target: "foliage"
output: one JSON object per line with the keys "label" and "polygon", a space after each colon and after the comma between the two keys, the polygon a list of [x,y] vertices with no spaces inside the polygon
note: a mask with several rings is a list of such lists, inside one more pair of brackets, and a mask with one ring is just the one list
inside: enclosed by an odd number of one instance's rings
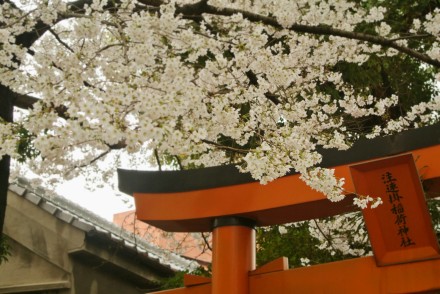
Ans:
{"label": "foliage", "polygon": [[166,279],[164,279],[160,286],[161,290],[171,289],[183,287],[184,285],[184,275],[188,273],[187,271],[178,271],[173,277]]}
{"label": "foliage", "polygon": [[21,156],[16,159],[20,162],[24,162],[29,159],[35,158],[40,153],[34,147],[31,143],[31,140],[34,139],[34,135],[29,133],[29,131],[23,128],[21,128],[17,131],[17,135],[21,138],[17,141],[17,152]]}
{"label": "foliage", "polygon": [[[182,271],[178,272],[172,277],[164,280],[162,284],[161,283],[161,288],[162,290],[171,289],[182,287],[183,287],[184,283],[183,284],[184,276],[185,274],[189,274],[189,272],[187,271]],[[210,269],[206,269],[202,267],[199,267],[192,271],[191,274],[206,277],[210,277],[211,275]]]}
{"label": "foliage", "polygon": [[[411,111],[412,105],[422,102],[429,102],[432,96],[438,95],[438,89],[433,82],[428,82],[433,73],[431,68],[424,68],[409,58],[400,56],[393,56],[386,58],[381,58],[373,56],[360,66],[342,62],[335,66],[342,74],[343,79],[350,84],[355,85],[357,89],[369,89],[374,96],[381,97],[385,97],[393,94],[399,96],[399,103],[389,108],[383,115],[379,116],[373,115],[363,120],[347,120],[346,125],[348,130],[353,130],[361,136],[371,131],[375,124],[386,124],[388,121],[393,120]],[[395,74],[398,71],[399,75]]]}
{"label": "foliage", "polygon": [[298,267],[310,264],[318,264],[342,259],[344,257],[340,252],[333,254],[326,250],[319,249],[320,241],[310,235],[308,222],[303,222],[297,225],[287,226],[276,226],[265,228],[259,228],[257,231],[257,265],[260,266],[265,264],[279,257],[288,257],[290,267]]}
{"label": "foliage", "polygon": [[11,255],[10,250],[10,246],[8,243],[8,241],[5,235],[1,235],[0,238],[0,265],[3,263],[8,261],[8,257]]}
{"label": "foliage", "polygon": [[257,263],[261,265],[281,256],[288,257],[290,267],[295,267],[306,266],[347,259],[371,254],[371,248],[362,216],[360,212],[355,212],[342,215],[290,224],[265,228],[260,228],[257,232]]}
{"label": "foliage", "polygon": [[1,5],[0,26],[1,30],[0,83],[15,106],[30,111],[15,122],[0,125],[0,156],[8,154],[21,161],[27,158],[34,171],[47,177],[70,178],[85,170],[92,176],[100,169],[105,182],[110,176],[99,164],[105,158],[113,158],[114,165],[106,165],[113,170],[123,161],[108,154],[130,155],[137,164],[166,163],[185,168],[233,163],[263,183],[276,179],[293,169],[301,173],[301,178],[314,189],[321,191],[334,201],[343,198],[343,179],[336,179],[332,171],[318,167],[322,159],[316,147],[347,149],[360,138],[380,136],[436,122],[440,101],[435,84],[439,78],[440,56],[438,23],[440,16],[439,1],[427,0],[403,4],[399,1],[348,1],[342,0],[302,1],[141,1],[129,0],[119,1],[89,0],[72,2],[27,0],[22,2],[6,2]]}
{"label": "foliage", "polygon": [[435,230],[438,236],[440,237],[440,199],[438,198],[432,198],[434,199],[429,199],[427,202],[428,207],[431,217],[432,222]]}

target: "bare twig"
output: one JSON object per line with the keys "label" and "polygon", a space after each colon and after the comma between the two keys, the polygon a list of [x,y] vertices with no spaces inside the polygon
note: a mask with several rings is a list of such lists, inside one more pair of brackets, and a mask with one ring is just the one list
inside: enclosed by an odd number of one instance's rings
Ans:
{"label": "bare twig", "polygon": [[207,140],[202,139],[201,141],[207,144],[212,145],[219,149],[222,149],[231,151],[243,154],[247,154],[249,151],[250,150],[241,149],[228,146],[226,146]]}
{"label": "bare twig", "polygon": [[111,149],[107,149],[90,161],[86,163],[79,165],[74,166],[73,168],[68,170],[67,173],[68,173],[73,170],[77,168],[83,168],[88,166],[99,160],[104,157],[111,152]]}
{"label": "bare twig", "polygon": [[159,156],[157,149],[154,149],[154,154],[156,161],[157,162],[159,171],[163,171],[162,170],[161,164]]}
{"label": "bare twig", "polygon": [[59,36],[53,29],[49,29],[49,31],[61,45],[62,45],[72,53],[74,53],[74,51],[67,43],[62,40]]}
{"label": "bare twig", "polygon": [[39,101],[40,101],[40,99],[29,95],[24,94],[14,93],[13,98],[13,102],[14,106],[19,108],[22,109],[29,110],[33,108],[33,105]]}
{"label": "bare twig", "polygon": [[319,225],[316,220],[317,219],[313,219],[314,224],[315,224],[319,231],[328,243],[332,248],[332,249],[336,251],[336,249],[334,247],[332,242],[328,236],[324,233]]}
{"label": "bare twig", "polygon": [[184,170],[183,166],[182,166],[180,158],[176,155],[174,155],[174,157],[176,160],[179,167],[179,170]]}
{"label": "bare twig", "polygon": [[207,238],[207,236],[205,236],[205,235],[202,231],[201,235],[207,248],[212,251],[212,248]]}

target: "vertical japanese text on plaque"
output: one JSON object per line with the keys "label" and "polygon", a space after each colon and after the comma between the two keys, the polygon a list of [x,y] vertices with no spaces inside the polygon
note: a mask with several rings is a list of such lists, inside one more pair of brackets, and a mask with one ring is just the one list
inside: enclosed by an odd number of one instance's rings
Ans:
{"label": "vertical japanese text on plaque", "polygon": [[390,211],[395,217],[395,224],[397,228],[397,234],[401,239],[400,247],[406,247],[416,245],[414,241],[409,236],[409,232],[410,230],[407,224],[407,216],[405,212],[404,206],[402,202],[403,197],[400,193],[397,181],[394,177],[391,172],[385,172],[381,178],[386,188],[386,193],[388,200],[391,205]]}

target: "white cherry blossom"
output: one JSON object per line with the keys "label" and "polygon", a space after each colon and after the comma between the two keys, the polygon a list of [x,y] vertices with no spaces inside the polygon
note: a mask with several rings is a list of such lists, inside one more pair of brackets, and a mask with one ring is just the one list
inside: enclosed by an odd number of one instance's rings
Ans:
{"label": "white cherry blossom", "polygon": [[[125,149],[114,152],[138,158],[149,155],[142,162],[156,162],[152,149],[160,155],[177,156],[183,165],[211,166],[229,163],[237,164],[240,168],[265,184],[295,169],[310,187],[327,195],[331,201],[343,199],[344,179],[335,178],[333,170],[317,167],[322,159],[316,147],[348,149],[356,138],[363,136],[370,138],[401,131],[409,127],[430,124],[436,117],[440,103],[439,97],[414,105],[405,115],[387,120],[386,124],[375,125],[364,133],[358,133],[346,127],[347,121],[385,115],[400,99],[394,94],[378,98],[368,89],[353,89],[336,68],[341,62],[363,64],[372,56],[388,56],[400,54],[398,48],[407,46],[406,40],[397,40],[392,48],[351,35],[361,25],[368,23],[376,28],[376,39],[396,38],[385,18],[386,9],[379,6],[366,9],[352,1],[338,0],[314,1],[228,1],[224,0],[196,1],[152,1],[117,1],[93,0],[78,8],[75,2],[27,0],[20,8],[7,3],[0,5],[0,83],[20,95],[30,95],[40,100],[29,109],[29,114],[12,123],[0,122],[0,156],[7,154],[17,157],[15,146],[20,139],[14,130],[22,126],[32,134],[31,144],[40,154],[30,165],[40,173],[70,177],[83,167],[92,174],[98,170],[99,159],[103,159],[114,149]],[[414,21],[410,33],[430,34],[435,39],[425,53],[431,63],[440,60],[439,9]],[[44,24],[44,33],[28,46],[18,44],[16,39]],[[198,4],[201,8],[209,6],[205,13],[186,15],[183,4]],[[337,95],[332,95],[319,88],[329,84]],[[114,164],[107,168],[114,169],[119,163],[115,156]],[[255,21],[251,17],[258,17],[263,21]],[[326,33],[312,32],[326,29]],[[360,200],[354,204],[366,205]]]}

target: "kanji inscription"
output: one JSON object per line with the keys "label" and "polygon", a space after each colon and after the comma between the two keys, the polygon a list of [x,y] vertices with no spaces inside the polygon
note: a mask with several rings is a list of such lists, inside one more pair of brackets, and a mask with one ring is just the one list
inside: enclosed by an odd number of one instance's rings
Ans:
{"label": "kanji inscription", "polygon": [[377,264],[379,266],[402,263],[433,258],[440,258],[439,249],[427,207],[425,197],[413,158],[411,154],[396,156],[349,166],[355,188],[357,194],[382,198],[383,203],[376,208],[367,208],[362,211]]}
{"label": "kanji inscription", "polygon": [[395,216],[395,222],[397,234],[401,238],[400,247],[406,247],[416,245],[414,241],[409,235],[410,230],[407,223],[407,217],[404,206],[401,200],[404,198],[401,194],[397,181],[397,179],[393,176],[391,172],[388,171],[381,176],[381,177],[386,189],[385,189],[388,200],[392,207],[390,208],[391,213]]}

